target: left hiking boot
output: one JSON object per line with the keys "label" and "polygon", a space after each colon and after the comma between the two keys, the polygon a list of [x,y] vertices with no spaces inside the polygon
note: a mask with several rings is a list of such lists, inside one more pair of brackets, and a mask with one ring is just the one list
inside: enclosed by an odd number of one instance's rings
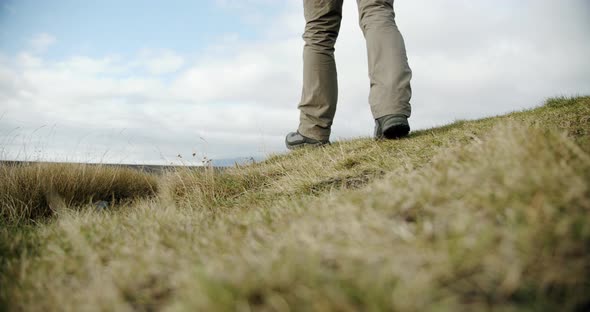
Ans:
{"label": "left hiking boot", "polygon": [[407,117],[403,115],[397,115],[387,115],[379,118],[375,120],[375,129],[374,136],[376,140],[385,139],[396,139],[408,136],[410,129]]}
{"label": "left hiking boot", "polygon": [[290,150],[301,148],[308,146],[316,147],[325,145],[330,143],[328,140],[324,141],[313,139],[302,135],[298,132],[290,132],[286,137],[285,141],[286,147]]}

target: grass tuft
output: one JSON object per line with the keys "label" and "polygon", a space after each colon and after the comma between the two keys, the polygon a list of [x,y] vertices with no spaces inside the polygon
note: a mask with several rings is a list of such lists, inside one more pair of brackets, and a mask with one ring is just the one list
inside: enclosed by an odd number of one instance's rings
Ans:
{"label": "grass tuft", "polygon": [[129,168],[115,167],[98,165],[45,163],[29,164],[20,164],[0,164],[0,220],[9,223],[27,222],[49,217],[61,210],[85,205],[90,205],[99,201],[103,201],[112,205],[120,205],[136,199],[154,196],[158,190],[158,183],[155,177]]}
{"label": "grass tuft", "polygon": [[581,98],[579,97],[570,97],[563,96],[559,97],[556,97],[550,98],[545,102],[545,106],[552,108],[557,108],[576,105],[580,102]]}

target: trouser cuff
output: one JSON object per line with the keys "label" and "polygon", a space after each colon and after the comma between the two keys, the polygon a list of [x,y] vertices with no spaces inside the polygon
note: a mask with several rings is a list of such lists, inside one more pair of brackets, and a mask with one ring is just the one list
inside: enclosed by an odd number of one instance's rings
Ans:
{"label": "trouser cuff", "polygon": [[329,129],[325,129],[315,126],[308,126],[300,125],[298,129],[298,132],[302,135],[309,138],[321,141],[328,141],[330,136],[330,131]]}

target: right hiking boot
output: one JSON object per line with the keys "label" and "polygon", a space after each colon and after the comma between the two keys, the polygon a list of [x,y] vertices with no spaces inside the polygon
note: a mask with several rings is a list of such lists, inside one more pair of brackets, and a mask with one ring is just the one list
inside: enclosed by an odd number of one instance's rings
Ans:
{"label": "right hiking boot", "polygon": [[286,137],[285,142],[287,149],[292,150],[302,148],[308,146],[316,147],[325,145],[331,143],[327,140],[323,141],[314,139],[304,136],[298,132],[290,132]]}
{"label": "right hiking boot", "polygon": [[387,115],[379,118],[375,120],[375,126],[374,137],[376,140],[387,139],[396,139],[408,136],[410,129],[407,117],[403,115],[397,115]]}

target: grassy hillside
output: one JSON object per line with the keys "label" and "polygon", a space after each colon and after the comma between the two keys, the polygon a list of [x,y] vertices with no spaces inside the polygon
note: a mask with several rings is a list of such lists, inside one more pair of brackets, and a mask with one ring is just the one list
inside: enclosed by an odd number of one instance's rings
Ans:
{"label": "grassy hillside", "polygon": [[[301,150],[273,157],[262,163],[221,172],[180,170],[159,177],[104,168],[50,166],[0,167],[0,309],[19,310],[66,311],[70,310],[167,311],[261,310],[266,311],[353,311],[358,310],[433,311],[492,310],[511,311],[584,311],[590,306],[590,97],[552,99],[538,109],[475,121],[461,121],[444,127],[415,132],[407,139],[377,142],[364,138],[340,142],[324,148]],[[97,199],[110,202],[108,209],[96,209]]]}

